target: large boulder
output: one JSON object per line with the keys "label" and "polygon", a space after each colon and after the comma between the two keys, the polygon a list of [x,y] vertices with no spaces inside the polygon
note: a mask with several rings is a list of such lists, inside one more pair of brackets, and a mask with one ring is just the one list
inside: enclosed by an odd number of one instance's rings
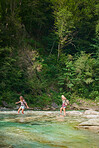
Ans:
{"label": "large boulder", "polygon": [[59,108],[57,104],[54,102],[51,104],[51,107],[56,108],[56,109]]}
{"label": "large boulder", "polygon": [[99,126],[80,126],[76,128],[80,128],[90,130],[96,132],[94,133],[99,133]]}
{"label": "large boulder", "polygon": [[99,112],[95,111],[90,109],[91,110],[86,110],[84,113],[84,115],[99,115]]}
{"label": "large boulder", "polygon": [[78,105],[75,103],[72,104],[72,109],[80,110],[78,109],[80,109]]}
{"label": "large boulder", "polygon": [[91,119],[89,118],[94,118],[92,119],[96,118],[95,119],[99,118],[99,115],[83,115],[83,117]]}
{"label": "large boulder", "polygon": [[49,111],[50,109],[50,107],[44,107],[43,110],[45,111]]}
{"label": "large boulder", "polygon": [[99,133],[99,118],[97,119],[91,119],[87,121],[80,123],[78,127],[81,128],[92,130],[95,132]]}
{"label": "large boulder", "polygon": [[59,108],[59,106],[54,102],[53,101],[50,108],[52,108],[50,109],[54,111],[55,110]]}
{"label": "large boulder", "polygon": [[6,101],[2,101],[3,106],[5,107],[9,107],[9,106]]}
{"label": "large boulder", "polygon": [[97,119],[90,119],[87,121],[80,123],[79,126],[99,126],[99,118]]}

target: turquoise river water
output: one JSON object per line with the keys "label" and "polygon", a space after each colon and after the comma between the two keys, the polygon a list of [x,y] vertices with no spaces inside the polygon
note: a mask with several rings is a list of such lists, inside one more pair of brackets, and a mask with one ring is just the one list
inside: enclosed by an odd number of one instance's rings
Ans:
{"label": "turquoise river water", "polygon": [[16,111],[0,111],[0,148],[99,148],[99,135],[94,132],[82,129],[78,129],[76,126],[83,120],[76,117],[70,117],[68,116],[64,118],[59,116],[59,112],[33,111],[26,111],[24,115],[20,114],[19,113],[18,115]]}

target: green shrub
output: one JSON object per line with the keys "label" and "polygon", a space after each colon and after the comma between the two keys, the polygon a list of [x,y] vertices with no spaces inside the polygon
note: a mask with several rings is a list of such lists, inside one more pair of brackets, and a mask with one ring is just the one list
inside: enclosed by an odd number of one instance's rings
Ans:
{"label": "green shrub", "polygon": [[89,99],[96,100],[96,97],[99,98],[99,92],[97,91],[92,91],[89,96],[91,98]]}

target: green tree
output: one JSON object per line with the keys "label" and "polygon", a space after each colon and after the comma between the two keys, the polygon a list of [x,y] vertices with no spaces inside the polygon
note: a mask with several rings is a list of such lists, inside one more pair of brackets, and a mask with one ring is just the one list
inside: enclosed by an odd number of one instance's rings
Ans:
{"label": "green tree", "polygon": [[91,2],[92,1],[87,0],[81,1],[65,0],[59,1],[55,0],[53,1],[54,9],[55,22],[56,34],[58,35],[59,39],[58,52],[58,56],[59,54],[60,49],[61,49],[67,53],[68,53],[68,48],[71,48],[70,52],[76,52],[82,50],[89,52],[93,52],[92,51],[90,47],[90,43],[92,42],[92,39],[95,35],[96,21],[97,23],[99,15],[97,12],[98,2],[95,0]]}

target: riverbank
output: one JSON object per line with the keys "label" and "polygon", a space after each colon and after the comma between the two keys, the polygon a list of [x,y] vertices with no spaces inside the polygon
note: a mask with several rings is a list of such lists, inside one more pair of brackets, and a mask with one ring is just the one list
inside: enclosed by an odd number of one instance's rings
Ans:
{"label": "riverbank", "polygon": [[[48,120],[53,121],[61,121],[65,122],[66,120],[66,118],[72,118],[73,116],[73,121],[75,117],[75,121],[78,122],[76,125],[77,128],[81,128],[89,130],[92,130],[94,132],[99,133],[99,112],[97,111],[95,111],[91,109],[92,110],[78,111],[74,110],[70,111],[66,111],[66,116],[65,118],[62,114],[61,116],[59,111],[31,111],[33,110],[29,111],[26,111],[24,112],[27,116],[22,122],[27,122],[25,121],[29,122],[33,120],[34,120],[34,116],[35,114],[35,120],[37,120],[37,121],[42,119],[47,118],[47,122]],[[18,115],[18,114],[17,111],[13,110],[14,111],[9,111],[5,110],[7,111],[0,111],[0,114],[8,115],[6,114]],[[27,117],[31,115],[32,115],[33,115],[33,117]],[[19,115],[21,115],[21,111],[20,113]],[[21,116],[24,117],[24,116],[25,115]],[[73,122],[72,119],[71,121]],[[21,122],[21,120],[19,121]]]}
{"label": "riverbank", "polygon": [[[95,111],[99,111],[99,101],[93,100],[91,100],[87,99],[89,100],[83,99],[82,99],[78,98],[80,99],[75,99],[71,100],[69,105],[67,106],[66,110],[82,110],[86,111],[84,110],[89,110],[91,109]],[[61,105],[58,105],[58,104],[54,102],[49,105],[43,107],[37,106],[36,105],[31,107],[31,104],[29,110],[39,111],[43,110],[41,111],[58,111],[60,109]],[[3,103],[3,104],[0,108],[0,110],[3,110],[1,111],[6,110],[12,110],[12,109],[16,110],[18,109],[20,105],[17,105],[17,106],[14,104],[9,106],[4,100]],[[13,108],[11,107],[14,106]]]}

